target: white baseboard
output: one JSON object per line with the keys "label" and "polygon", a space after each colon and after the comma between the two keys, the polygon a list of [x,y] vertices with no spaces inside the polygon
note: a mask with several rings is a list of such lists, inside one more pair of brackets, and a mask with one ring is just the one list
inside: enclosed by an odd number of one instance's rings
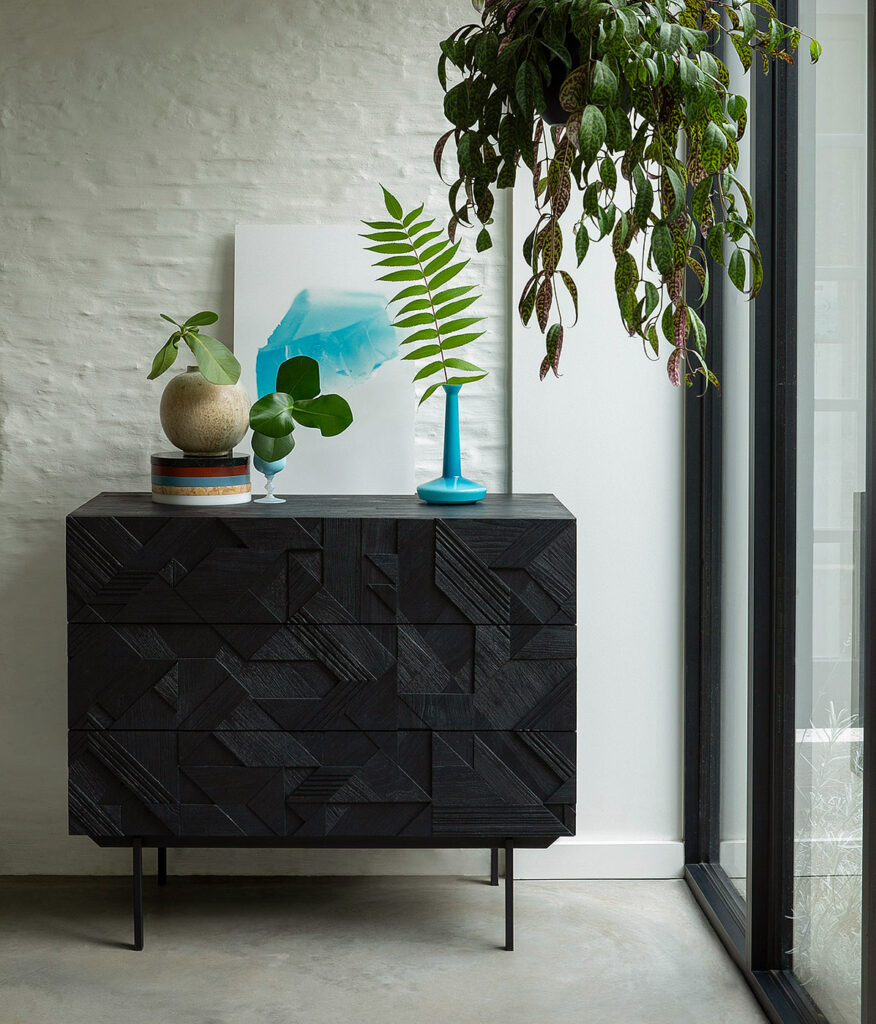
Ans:
{"label": "white baseboard", "polygon": [[515,852],[514,874],[517,879],[608,879],[675,878],[681,877],[684,864],[684,847],[681,841],[600,842],[572,838],[559,840],[548,849],[540,850],[521,849]]}
{"label": "white baseboard", "polygon": [[[249,849],[190,849],[170,850],[169,866],[172,873],[182,875],[486,875],[489,870],[489,853],[482,849],[365,850]],[[595,842],[573,838],[559,840],[547,850],[515,850],[515,877],[520,879],[677,878],[683,873],[683,844],[679,842]],[[63,842],[34,841],[31,845],[0,846],[0,875],[125,875],[131,872],[131,855],[129,849],[101,849],[83,837],[64,837]],[[154,871],[155,854],[148,850],[144,861],[148,872]]]}

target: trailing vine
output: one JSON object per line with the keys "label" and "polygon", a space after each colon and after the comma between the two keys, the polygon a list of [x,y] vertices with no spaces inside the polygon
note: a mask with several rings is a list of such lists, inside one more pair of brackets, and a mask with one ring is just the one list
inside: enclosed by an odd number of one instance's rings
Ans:
{"label": "trailing vine", "polygon": [[[729,90],[729,70],[717,54],[720,35],[728,39],[746,73],[757,55],[766,74],[776,59],[792,65],[803,33],[781,22],[768,0],[473,0],[482,23],[463,25],[442,42],[437,74],[445,91],[444,110],[453,127],[436,143],[434,161],[440,175],[447,141],[455,140],[458,174],[449,186],[451,242],[460,224],[480,223],[477,251],[488,250],[496,189],[514,188],[524,168],[532,183],[537,222],[523,242],[523,255],[530,272],[517,305],[524,325],[534,317],[546,340],[540,375],[558,374],[568,311],[578,318],[578,291],[572,275],[560,265],[564,252],[563,224],[573,217],[574,255],[580,268],[592,244],[609,238],[615,261],[614,285],[621,319],[629,335],[641,337],[646,351],[660,358],[661,338],[668,344],[667,371],[674,385],[702,376],[705,387],[719,383],[706,362],[707,331],[699,313],[709,294],[710,263],[724,267],[734,287],[754,298],[764,278],[751,198],[738,175],[739,145],[747,125],[747,100]],[[817,62],[822,47],[810,38],[810,59]],[[454,67],[463,79],[450,86],[447,73]],[[581,194],[580,206],[572,203],[572,183]],[[557,124],[546,123],[550,106]]]}

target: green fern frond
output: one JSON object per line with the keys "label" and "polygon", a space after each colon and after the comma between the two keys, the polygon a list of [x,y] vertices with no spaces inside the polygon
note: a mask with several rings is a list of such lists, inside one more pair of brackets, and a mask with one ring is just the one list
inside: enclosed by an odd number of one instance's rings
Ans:
{"label": "green fern frond", "polygon": [[427,387],[420,400],[421,405],[444,384],[459,385],[483,379],[487,373],[475,364],[458,358],[458,350],[483,335],[484,331],[470,332],[471,327],[486,320],[481,316],[459,316],[481,298],[472,285],[446,287],[468,264],[468,260],[455,262],[459,247],[439,230],[429,230],[434,223],[434,219],[418,220],[423,212],[423,206],[406,213],[397,199],[383,187],[385,206],[391,220],[362,221],[371,230],[361,236],[372,244],[364,247],[380,257],[373,265],[380,268],[394,268],[377,279],[390,282],[419,282],[402,289],[390,299],[390,305],[398,305],[393,326],[407,333],[401,345],[418,345],[402,357],[407,361],[428,360],[413,377],[414,382],[440,377]]}

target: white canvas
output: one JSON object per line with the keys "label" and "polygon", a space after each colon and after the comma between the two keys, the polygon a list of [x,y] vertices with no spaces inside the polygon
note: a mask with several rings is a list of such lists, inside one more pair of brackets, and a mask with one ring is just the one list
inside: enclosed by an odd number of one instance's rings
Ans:
{"label": "white canvas", "polygon": [[[236,228],[234,350],[242,366],[241,381],[253,402],[259,395],[256,377],[256,357],[287,316],[295,299],[306,292],[301,319],[298,333],[306,338],[304,354],[312,354],[315,333],[327,324],[342,325],[345,302],[351,310],[384,308],[392,292],[376,279],[378,272],[362,245],[359,226],[241,225]],[[355,422],[339,437],[322,438],[318,430],[296,427],[296,446],[276,480],[277,494],[406,494],[414,492],[414,425],[416,398],[412,382],[413,364],[403,362],[398,353],[399,332],[392,329],[391,354],[387,359],[386,333],[377,352],[365,338],[356,361],[343,354],[320,359],[322,393],[339,393],[350,403]],[[254,494],[262,493],[262,477],[255,473]]]}

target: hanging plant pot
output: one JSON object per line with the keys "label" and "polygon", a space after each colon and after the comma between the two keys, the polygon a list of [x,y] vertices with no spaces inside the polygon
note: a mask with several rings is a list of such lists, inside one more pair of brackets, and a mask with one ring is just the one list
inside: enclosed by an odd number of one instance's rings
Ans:
{"label": "hanging plant pot", "polygon": [[565,124],[570,114],[563,106],[560,99],[561,87],[573,68],[579,67],[580,61],[580,45],[575,35],[569,34],[565,41],[565,48],[571,59],[571,67],[559,56],[554,55],[548,62],[547,67],[550,79],[544,88],[545,106],[541,116],[549,125],[554,126]]}

